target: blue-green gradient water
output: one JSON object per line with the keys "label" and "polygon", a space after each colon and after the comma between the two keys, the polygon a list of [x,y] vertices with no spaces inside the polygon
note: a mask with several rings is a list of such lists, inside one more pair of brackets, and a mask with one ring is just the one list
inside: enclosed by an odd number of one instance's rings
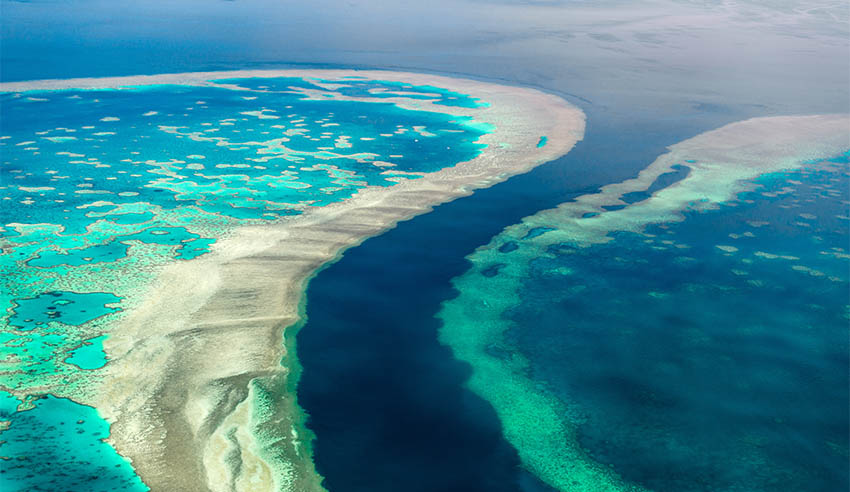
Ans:
{"label": "blue-green gradient water", "polygon": [[[488,103],[441,88],[365,80],[354,77],[335,82],[294,78],[234,79],[215,81],[223,86],[158,85],[105,90],[32,91],[0,94],[0,188],[4,194],[0,215],[0,259],[2,326],[0,333],[0,390],[14,395],[2,421],[10,422],[0,441],[0,455],[16,465],[0,469],[3,490],[51,490],[68,474],[78,477],[72,488],[82,487],[86,476],[99,478],[91,486],[105,490],[144,486],[133,476],[131,467],[102,442],[108,427],[94,409],[46,393],[70,398],[89,390],[91,373],[109,363],[102,349],[109,325],[142,300],[145,286],[165,262],[190,261],[209,252],[214,243],[236,226],[276,221],[348,198],[364,187],[385,187],[474,158],[484,146],[476,141],[491,130],[468,117],[404,108],[384,99],[395,96],[414,104],[426,102],[448,107],[477,108]],[[75,432],[60,419],[76,405],[93,429]],[[96,446],[98,455],[55,462],[56,455],[74,456],[76,447]],[[119,463],[104,476],[99,456]],[[337,83],[329,90],[313,83]]]}
{"label": "blue-green gradient water", "polygon": [[[847,6],[809,0],[786,2],[625,2],[513,1],[356,2],[325,0],[300,4],[267,0],[111,2],[104,0],[50,2],[1,0],[3,11],[0,80],[22,80],[304,65],[335,68],[368,67],[442,72],[537,87],[567,96],[588,114],[588,138],[565,158],[417,218],[352,250],[313,281],[308,310],[312,320],[300,335],[315,337],[297,350],[307,366],[299,395],[316,394],[308,406],[320,443],[327,443],[316,459],[333,490],[433,490],[436,482],[446,490],[517,490],[546,490],[521,472],[515,454],[508,450],[493,411],[462,386],[470,371],[438,346],[436,313],[442,302],[455,296],[448,281],[468,269],[463,257],[521,218],[637,173],[668,145],[733,121],[755,116],[849,111]],[[134,212],[112,216],[112,222],[131,222],[142,218]],[[116,243],[116,251],[89,252],[113,257],[123,254],[123,245]],[[442,480],[453,475],[463,481],[453,489]],[[336,347],[344,357],[327,357]]]}

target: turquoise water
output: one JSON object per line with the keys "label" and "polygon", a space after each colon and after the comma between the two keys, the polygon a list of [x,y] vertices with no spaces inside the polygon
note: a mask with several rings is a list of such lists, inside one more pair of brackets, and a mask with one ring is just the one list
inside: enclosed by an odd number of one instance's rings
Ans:
{"label": "turquoise water", "polygon": [[102,344],[106,337],[104,334],[103,336],[97,337],[84,341],[81,346],[69,352],[70,356],[64,362],[75,365],[81,369],[90,370],[101,368],[108,362]]}
{"label": "turquoise water", "polygon": [[118,311],[117,307],[108,307],[107,304],[114,304],[120,302],[121,298],[109,293],[103,293],[95,292],[82,294],[73,292],[52,291],[30,298],[15,299],[15,306],[11,308],[12,314],[8,319],[9,326],[24,331],[28,331],[52,322],[60,322],[66,325],[79,325],[108,314]]}
{"label": "turquoise water", "polygon": [[0,403],[0,420],[10,421],[10,427],[2,432],[3,443],[0,447],[0,453],[6,458],[0,471],[0,489],[7,491],[37,491],[78,490],[111,492],[116,490],[143,491],[148,489],[136,476],[129,462],[117,454],[112,447],[103,440],[109,436],[109,426],[93,408],[78,404],[67,399],[49,396],[33,401],[34,408],[10,413],[9,405]]}
{"label": "turquoise water", "polygon": [[[834,491],[848,488],[848,363],[848,304],[850,171],[846,157],[809,164],[803,170],[765,175],[716,210],[686,211],[682,221],[651,225],[641,232],[611,233],[612,241],[588,246],[554,241],[546,243],[545,254],[528,256],[522,242],[566,226],[534,227],[520,240],[508,232],[493,239],[493,254],[471,256],[476,267],[455,284],[462,296],[447,304],[443,337],[466,359],[466,341],[480,339],[486,350],[473,361],[475,389],[497,407],[509,438],[531,468],[562,489],[593,490],[602,482],[617,490],[661,490]],[[537,406],[531,411],[508,401],[494,378],[512,375],[521,381],[522,401]],[[653,192],[688,176],[687,166],[658,177]],[[504,307],[496,326],[485,318],[471,316],[465,326],[463,314]],[[559,474],[574,485],[565,488]],[[583,468],[569,468],[567,464],[584,463]],[[647,197],[635,195],[628,204]]]}
{"label": "turquoise water", "polygon": [[[488,104],[475,98],[441,88],[376,81],[272,78],[217,80],[222,86],[157,85],[105,90],[36,91],[0,94],[2,164],[0,174],[4,203],[0,208],[1,274],[0,303],[5,311],[0,339],[0,388],[24,400],[51,392],[64,398],[89,391],[91,375],[108,363],[102,347],[110,325],[140,301],[145,285],[153,279],[159,266],[175,261],[188,261],[209,253],[215,242],[237,226],[282,220],[310,209],[345,200],[366,187],[387,187],[474,158],[484,146],[476,141],[491,129],[466,116],[402,108],[384,98],[401,98],[413,106],[432,102],[436,107],[475,108]],[[3,432],[0,455],[12,455],[39,442],[24,466],[13,468],[4,478],[15,490],[48,489],[61,473],[97,476],[103,460],[121,460],[98,438],[97,455],[62,462],[54,474],[38,471],[58,452],[67,435],[49,433],[36,442],[37,426],[56,420],[62,412],[84,412],[94,427],[83,434],[104,437],[109,429],[93,410],[63,398],[50,397],[11,415],[11,427]],[[126,462],[92,486],[120,488],[135,480]]]}

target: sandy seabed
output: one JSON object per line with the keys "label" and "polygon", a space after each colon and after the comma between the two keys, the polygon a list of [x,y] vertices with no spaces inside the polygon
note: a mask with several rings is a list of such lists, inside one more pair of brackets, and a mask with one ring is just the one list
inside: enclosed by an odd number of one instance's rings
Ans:
{"label": "sandy seabed", "polygon": [[[311,458],[310,433],[303,427],[303,415],[295,400],[293,377],[298,373],[297,360],[287,352],[299,321],[306,284],[320,267],[340,257],[343,251],[439,204],[461,197],[566,154],[583,137],[585,114],[562,99],[536,90],[434,75],[381,71],[324,70],[278,70],[189,73],[91,79],[48,80],[0,84],[1,91],[119,88],[125,86],[169,84],[215,86],[213,79],[259,77],[316,77],[335,80],[348,77],[436,86],[476,97],[490,104],[479,108],[450,107],[402,98],[373,99],[413,109],[472,116],[476,122],[493,124],[496,129],[479,140],[488,146],[475,159],[389,187],[367,187],[351,198],[278,223],[240,228],[216,243],[211,253],[191,261],[171,264],[160,271],[144,300],[111,330],[104,346],[109,360],[93,400],[80,402],[96,407],[112,425],[110,441],[121,454],[130,459],[139,476],[152,490],[213,491],[323,490]],[[542,136],[547,138],[546,146],[536,147]],[[268,405],[269,395],[275,395],[274,405]]]}

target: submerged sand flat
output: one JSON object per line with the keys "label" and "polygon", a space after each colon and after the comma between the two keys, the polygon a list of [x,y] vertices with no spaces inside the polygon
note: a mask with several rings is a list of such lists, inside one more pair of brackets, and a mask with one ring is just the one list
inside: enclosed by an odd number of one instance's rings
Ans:
{"label": "submerged sand flat", "polygon": [[[439,340],[451,347],[455,356],[471,365],[474,371],[468,383],[471,389],[492,403],[503,425],[505,436],[517,449],[525,466],[553,488],[566,491],[639,491],[643,488],[623,481],[612,469],[587,455],[575,433],[582,420],[581,413],[547,391],[545,385],[529,377],[529,363],[504,336],[513,324],[504,314],[524,302],[521,295],[524,280],[529,278],[533,260],[556,258],[558,248],[587,248],[612,241],[614,234],[624,232],[643,234],[649,225],[683,222],[686,212],[715,209],[753,187],[752,180],[766,174],[799,169],[842,154],[850,150],[850,118],[846,115],[804,116],[756,118],[730,124],[670,146],[669,152],[659,157],[633,179],[605,186],[599,191],[532,215],[509,227],[468,257],[473,266],[467,273],[452,280],[460,295],[445,303],[438,316],[444,321]],[[647,191],[659,176],[674,170],[676,166],[688,166],[688,175],[636,202],[625,201],[629,194]],[[554,271],[552,275],[571,276],[571,271]],[[497,352],[510,353],[511,358],[497,357]],[[486,274],[498,264],[497,273]]]}
{"label": "submerged sand flat", "polygon": [[[136,471],[153,490],[320,490],[320,478],[313,468],[308,435],[294,399],[293,373],[298,363],[285,347],[293,341],[289,328],[298,323],[304,285],[320,266],[335,259],[346,249],[430,208],[500,181],[567,153],[584,133],[584,113],[560,98],[534,90],[431,75],[380,71],[280,70],[197,73],[91,79],[54,80],[1,84],[1,91],[88,89],[167,84],[217,86],[210,79],[268,77],[316,77],[329,85],[346,83],[345,77],[433,86],[480,98],[488,106],[472,108],[441,106],[401,97],[374,98],[412,109],[471,116],[478,123],[496,127],[479,140],[488,146],[473,160],[388,187],[365,187],[345,201],[306,210],[303,215],[266,225],[239,228],[215,244],[209,254],[187,262],[176,262],[158,270],[144,300],[109,330],[104,347],[109,360],[92,395],[81,397],[81,402],[96,407],[112,425],[110,441],[121,454],[131,459]],[[287,387],[286,398],[269,401],[269,394],[279,394]],[[250,115],[259,118],[277,117],[265,111]],[[538,147],[542,136],[547,144]]]}

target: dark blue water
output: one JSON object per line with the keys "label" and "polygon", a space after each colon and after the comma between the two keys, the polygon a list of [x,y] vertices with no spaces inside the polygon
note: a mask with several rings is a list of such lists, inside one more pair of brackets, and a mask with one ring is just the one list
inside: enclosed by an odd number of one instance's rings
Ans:
{"label": "dark blue water", "polygon": [[708,115],[705,119],[645,122],[639,132],[590,109],[587,139],[565,157],[502,184],[437,208],[357,247],[312,280],[307,291],[307,322],[297,335],[297,353],[304,370],[298,387],[298,401],[309,415],[308,426],[316,433],[315,462],[329,489],[334,491],[547,490],[544,486],[519,468],[517,455],[501,436],[500,425],[490,405],[462,387],[469,370],[437,342],[438,321],[433,318],[443,300],[455,297],[448,280],[469,268],[463,257],[498,233],[502,227],[542,208],[552,207],[571,197],[594,189],[599,184],[632,176],[671,144],[720,123],[722,116]]}
{"label": "dark blue water", "polygon": [[[646,199],[653,195],[656,191],[663,189],[687,177],[690,172],[690,167],[678,164],[671,167],[675,170],[659,175],[645,191],[636,191],[623,194],[620,199],[627,204],[635,203]],[[609,207],[602,207],[607,209]]]}
{"label": "dark blue water", "polygon": [[845,111],[850,107],[846,76],[850,65],[846,5],[825,6],[810,0],[777,3],[748,0],[729,5],[712,2],[628,2],[605,0],[590,2],[519,0],[360,2],[325,0],[300,4],[266,0],[209,1],[205,0],[151,0],[137,4],[117,3],[106,0],[2,0],[3,13],[0,81],[85,77],[296,65],[426,70],[472,75],[573,93],[617,112],[629,105],[655,115],[692,109],[702,112],[737,112],[740,107],[782,113]]}

